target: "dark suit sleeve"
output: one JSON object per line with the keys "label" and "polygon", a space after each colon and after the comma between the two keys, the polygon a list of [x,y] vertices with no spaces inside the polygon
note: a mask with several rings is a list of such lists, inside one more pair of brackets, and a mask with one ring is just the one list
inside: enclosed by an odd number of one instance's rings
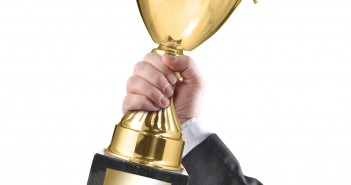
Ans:
{"label": "dark suit sleeve", "polygon": [[250,177],[244,176],[239,163],[235,157],[231,152],[220,139],[216,134],[212,134],[188,153],[183,159],[182,163],[188,173],[190,177],[190,185],[262,185],[262,183],[255,179]]}

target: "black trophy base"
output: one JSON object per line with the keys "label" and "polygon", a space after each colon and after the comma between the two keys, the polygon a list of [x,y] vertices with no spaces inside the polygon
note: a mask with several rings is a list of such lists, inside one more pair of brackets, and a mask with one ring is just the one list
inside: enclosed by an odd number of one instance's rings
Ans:
{"label": "black trophy base", "polygon": [[99,154],[95,154],[91,168],[87,185],[188,185],[189,180],[189,176],[182,174],[150,167],[145,166],[116,158],[104,155]]}

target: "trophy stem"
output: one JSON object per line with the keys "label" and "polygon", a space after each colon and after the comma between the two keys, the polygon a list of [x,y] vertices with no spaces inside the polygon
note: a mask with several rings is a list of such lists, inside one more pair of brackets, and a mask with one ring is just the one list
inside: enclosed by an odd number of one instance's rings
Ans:
{"label": "trophy stem", "polygon": [[138,111],[130,111],[126,113],[118,125],[116,125],[112,140],[110,146],[104,151],[109,155],[126,160],[148,166],[169,170],[174,170],[178,171],[183,169],[181,162],[184,145],[180,124],[176,116],[173,100],[171,97],[170,105],[166,108],[154,112]]}
{"label": "trophy stem", "polygon": [[183,50],[180,46],[182,40],[176,40],[174,39],[170,36],[168,36],[168,42],[165,44],[160,44],[158,47],[158,48],[153,49],[152,52],[155,52],[162,55],[164,54],[173,55],[171,56],[176,56],[183,55]]}

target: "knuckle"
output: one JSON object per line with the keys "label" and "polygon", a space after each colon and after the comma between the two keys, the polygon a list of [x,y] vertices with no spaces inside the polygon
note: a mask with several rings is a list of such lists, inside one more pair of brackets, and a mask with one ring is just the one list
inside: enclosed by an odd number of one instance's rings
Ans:
{"label": "knuckle", "polygon": [[134,74],[139,72],[140,71],[146,70],[144,69],[146,68],[148,64],[144,61],[142,61],[138,62],[136,65],[135,63],[134,70]]}
{"label": "knuckle", "polygon": [[204,87],[205,84],[204,79],[200,74],[198,77],[198,83],[200,87]]}
{"label": "knuckle", "polygon": [[148,100],[145,96],[142,96],[140,99],[140,104],[139,105],[140,107],[138,108],[141,108],[145,106],[147,104]]}
{"label": "knuckle", "polygon": [[147,98],[144,96],[139,96],[127,95],[124,99],[122,107],[122,109],[124,112],[134,110],[138,110],[142,109],[147,102]]}
{"label": "knuckle", "polygon": [[157,54],[153,52],[150,52],[144,56],[144,61],[149,61],[154,59],[155,58],[159,58],[161,57]]}
{"label": "knuckle", "polygon": [[122,106],[126,106],[124,105],[128,104],[128,95],[126,95],[123,100]]}
{"label": "knuckle", "polygon": [[125,96],[124,101],[123,99],[122,109],[124,113],[130,110],[130,100],[129,96]]}
{"label": "knuckle", "polygon": [[160,102],[160,100],[163,95],[162,93],[157,90],[155,90],[150,93],[153,93],[149,96],[153,98],[151,99],[155,102]]}
{"label": "knuckle", "polygon": [[145,61],[149,60],[149,59],[152,54],[153,53],[149,53],[145,55],[143,59]]}
{"label": "knuckle", "polygon": [[128,78],[127,83],[127,89],[131,89],[136,83],[137,85],[138,79],[139,81],[138,77],[134,76],[132,76]]}
{"label": "knuckle", "polygon": [[167,83],[164,79],[163,76],[159,75],[157,76],[155,76],[155,79],[154,82],[155,80],[155,84],[162,92],[167,85]]}

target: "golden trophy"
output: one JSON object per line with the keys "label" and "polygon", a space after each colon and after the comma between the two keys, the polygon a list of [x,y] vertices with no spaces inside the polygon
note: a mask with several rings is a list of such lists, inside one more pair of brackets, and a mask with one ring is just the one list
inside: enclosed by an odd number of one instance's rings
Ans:
{"label": "golden trophy", "polygon": [[[156,112],[135,111],[131,111],[125,114],[120,123],[116,125],[110,145],[105,150],[105,155],[96,154],[92,166],[88,182],[88,185],[134,185],[141,184],[164,185],[183,185],[188,184],[189,177],[182,173],[183,168],[181,164],[184,141],[182,137],[181,127],[177,118],[172,97],[169,106]],[[175,56],[182,55],[184,50],[190,51],[198,46],[214,34],[224,23],[242,0],[137,0],[139,10],[145,25],[150,35],[155,43],[160,45],[151,51],[161,54],[166,54]]]}

